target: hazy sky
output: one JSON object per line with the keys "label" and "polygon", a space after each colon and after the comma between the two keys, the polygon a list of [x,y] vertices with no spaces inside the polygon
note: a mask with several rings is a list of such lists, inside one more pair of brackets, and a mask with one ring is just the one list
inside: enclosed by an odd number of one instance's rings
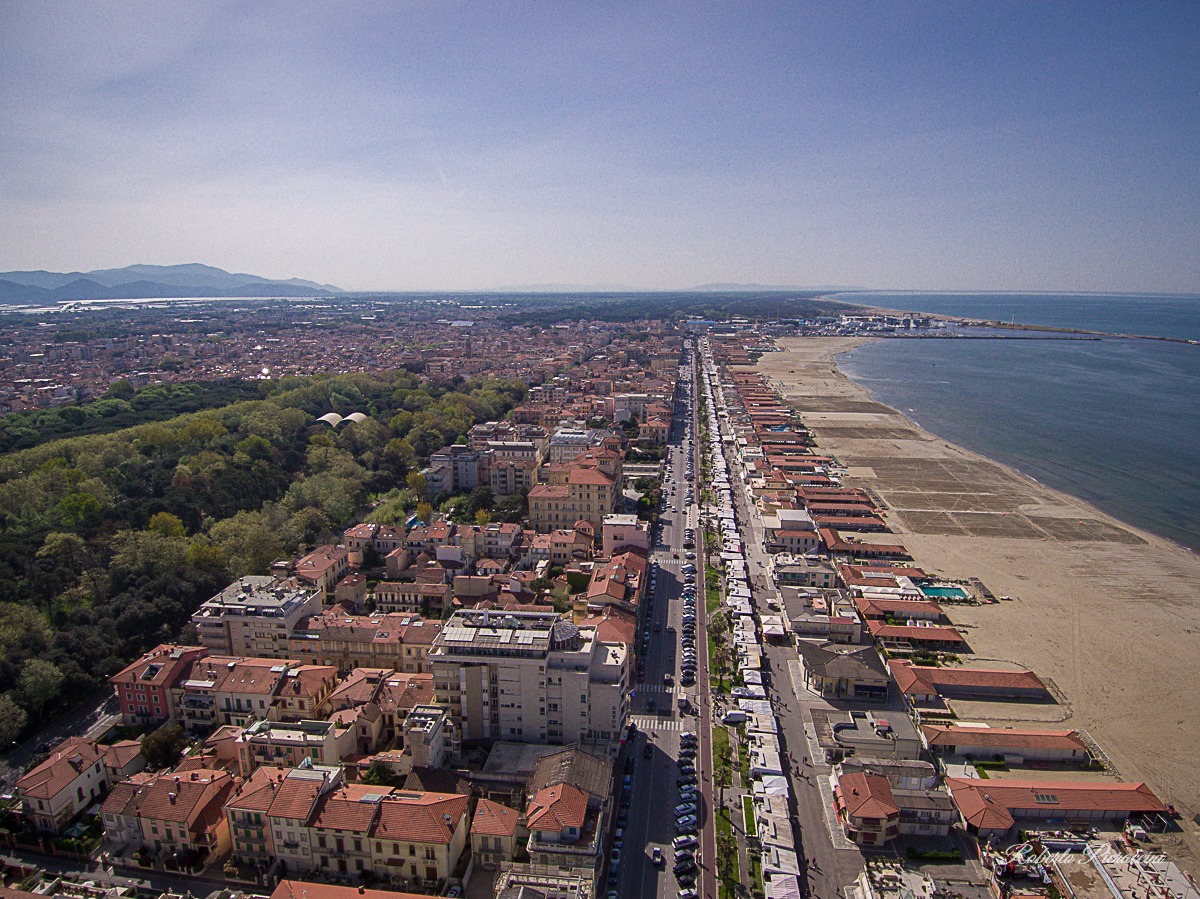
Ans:
{"label": "hazy sky", "polygon": [[140,263],[200,262],[272,277],[304,277],[353,289],[460,289],[553,283],[679,288],[716,281],[925,289],[1200,290],[1200,4],[1193,2],[752,3],[748,2],[372,3],[70,3],[0,0],[0,268],[86,269]]}

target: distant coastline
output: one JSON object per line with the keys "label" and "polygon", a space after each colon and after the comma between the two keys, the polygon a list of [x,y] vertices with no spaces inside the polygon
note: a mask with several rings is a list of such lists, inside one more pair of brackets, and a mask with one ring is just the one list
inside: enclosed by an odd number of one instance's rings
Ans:
{"label": "distant coastline", "polygon": [[[948,442],[957,443],[1009,467],[1040,484],[1057,488],[1096,506],[1123,522],[1149,531],[1194,553],[1200,550],[1200,486],[1177,474],[1200,465],[1200,402],[1191,395],[1200,389],[1200,352],[1179,342],[1106,340],[1061,341],[1046,349],[1021,340],[987,342],[873,340],[837,357],[838,369],[872,396]],[[1170,372],[1171,387],[1160,383],[1161,373]]]}
{"label": "distant coastline", "polygon": [[[1047,484],[916,421],[910,410],[881,400],[872,386],[848,377],[843,361],[874,348],[1017,346],[1002,342],[980,343],[880,340],[868,338],[783,338],[780,352],[763,354],[757,365],[814,433],[820,452],[835,456],[846,469],[843,482],[871,489],[884,502],[890,527],[923,570],[952,579],[978,578],[995,596],[1012,596],[1011,603],[955,607],[954,624],[968,628],[977,659],[1000,659],[1030,668],[1053,682],[1067,699],[1061,707],[1023,708],[1006,725],[1084,728],[1104,748],[1120,780],[1146,781],[1188,819],[1200,808],[1200,783],[1194,777],[1200,749],[1190,735],[1200,711],[1200,672],[1178,662],[1193,652],[1200,556],[1079,498],[1077,494]],[[1200,841],[1187,829],[1181,835],[1186,867],[1195,871]],[[1086,349],[1132,342],[1080,343]],[[1196,355],[1189,348],[1163,344],[1181,354]],[[1172,714],[1161,715],[1162,703],[1170,701]],[[1130,639],[1134,630],[1153,639]]]}

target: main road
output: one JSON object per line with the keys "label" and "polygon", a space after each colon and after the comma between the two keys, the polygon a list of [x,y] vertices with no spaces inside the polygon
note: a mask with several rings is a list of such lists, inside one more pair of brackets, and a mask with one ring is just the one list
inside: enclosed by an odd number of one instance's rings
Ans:
{"label": "main road", "polygon": [[[675,897],[681,887],[671,871],[674,853],[671,843],[676,834],[674,807],[680,802],[678,786],[680,734],[691,730],[698,734],[697,778],[699,782],[700,849],[696,858],[701,867],[697,891],[707,899],[716,899],[714,808],[710,702],[707,687],[708,667],[702,560],[696,560],[697,654],[696,685],[680,686],[680,637],[683,632],[684,543],[686,529],[694,528],[699,536],[699,485],[685,479],[687,452],[697,453],[696,388],[690,381],[685,400],[680,397],[668,445],[670,480],[664,479],[660,534],[651,558],[659,566],[644,626],[644,642],[641,649],[642,678],[635,687],[631,708],[637,731],[625,749],[626,757],[634,759],[632,796],[622,833],[621,864],[615,891],[620,897]],[[655,867],[651,855],[658,848],[665,862]],[[679,697],[687,698],[688,714],[680,712]],[[685,501],[690,484],[695,494],[692,504]]]}

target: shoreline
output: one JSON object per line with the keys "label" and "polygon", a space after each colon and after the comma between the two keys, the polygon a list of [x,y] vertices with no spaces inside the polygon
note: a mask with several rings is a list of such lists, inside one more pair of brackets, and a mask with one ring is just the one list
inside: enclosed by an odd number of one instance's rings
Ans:
{"label": "shoreline", "polygon": [[[1011,595],[1014,601],[993,605],[949,607],[950,616],[970,640],[976,659],[1006,660],[1029,667],[1053,684],[1067,700],[1054,710],[1055,725],[1090,732],[1125,780],[1146,781],[1162,799],[1181,811],[1180,832],[1164,838],[1190,871],[1200,859],[1200,832],[1192,818],[1200,809],[1200,746],[1193,736],[1200,717],[1200,671],[1193,663],[1200,634],[1200,558],[1188,548],[1120,520],[1085,501],[975,451],[953,444],[879,401],[838,367],[837,358],[871,338],[788,338],[777,341],[782,352],[764,354],[756,365],[812,430],[821,451],[835,455],[846,469],[845,484],[870,488],[884,501],[889,524],[920,566],[932,574],[963,580],[977,576],[996,595]],[[1052,726],[1036,708],[972,703],[970,715],[1000,723]]]}
{"label": "shoreline", "polygon": [[[1050,455],[1039,458],[1024,458],[1010,452],[1007,458],[991,454],[989,446],[970,443],[971,435],[946,436],[939,432],[936,425],[928,425],[917,419],[915,411],[889,407],[927,433],[938,439],[952,443],[1011,470],[1042,486],[1059,492],[1089,506],[1092,510],[1139,534],[1150,535],[1194,556],[1200,557],[1200,542],[1193,544],[1184,541],[1193,533],[1177,526],[1172,534],[1169,522],[1164,522],[1157,506],[1123,507],[1118,498],[1105,493],[1099,481],[1091,480],[1082,469],[1056,463],[1059,457]],[[871,385],[871,379],[858,380],[852,372],[854,366],[845,364],[853,352],[865,345],[891,338],[881,337],[847,338],[853,345],[838,353],[833,361],[839,372],[868,393],[873,401],[887,407],[888,400],[878,395]],[[1141,512],[1142,520],[1127,516],[1132,512]],[[1021,340],[1030,338],[995,337],[999,340]],[[1050,338],[1062,340],[1101,339],[1097,338]],[[936,417],[937,413],[926,407],[923,412]],[[1166,528],[1166,534],[1158,528]]]}

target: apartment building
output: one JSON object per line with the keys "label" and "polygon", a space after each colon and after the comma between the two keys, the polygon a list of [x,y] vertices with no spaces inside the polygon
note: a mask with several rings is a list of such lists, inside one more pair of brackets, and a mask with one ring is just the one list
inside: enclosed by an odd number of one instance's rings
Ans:
{"label": "apartment building", "polygon": [[560,427],[548,440],[547,461],[552,464],[574,461],[579,456],[589,451],[605,448],[620,450],[620,439],[612,432],[607,430],[570,427]]}
{"label": "apartment building", "polygon": [[198,631],[201,643],[212,653],[233,656],[280,657],[288,654],[288,638],[300,619],[319,612],[322,606],[322,590],[291,580],[279,580],[273,577],[248,575],[241,578],[201,605],[191,618]]}
{"label": "apartment building", "polygon": [[126,726],[137,726],[164,722],[171,717],[171,689],[187,676],[196,660],[208,655],[208,648],[203,646],[179,646],[171,644],[160,644],[110,678]]}
{"label": "apartment building", "polygon": [[454,614],[435,640],[429,658],[434,676],[434,690],[438,703],[449,709],[461,740],[490,739],[553,744],[600,741],[610,742],[619,735],[627,713],[628,657],[624,645],[601,643],[594,628],[582,629],[552,613],[534,612],[500,613],[465,609]]}
{"label": "apartment building", "polygon": [[212,692],[218,723],[245,726],[254,721],[267,718],[273,708],[276,695],[284,683],[289,669],[299,664],[294,660],[283,660],[264,658],[243,658],[226,665],[225,670],[218,673],[218,679]]}
{"label": "apartment building", "polygon": [[618,509],[622,501],[619,480],[599,468],[575,465],[548,484],[540,484],[532,489],[528,495],[530,524],[535,530],[542,532],[570,528],[578,521],[586,521],[594,533],[600,530],[604,517]]}
{"label": "apartment building", "polygon": [[411,614],[389,613],[366,615],[349,615],[331,610],[321,614],[310,616],[298,622],[288,642],[288,649],[298,658],[309,663],[334,666],[347,671],[356,668],[384,668],[406,673],[421,673],[430,671],[427,658],[431,647],[441,627],[441,622]]}
{"label": "apartment building", "polygon": [[[138,788],[136,796],[122,807],[102,806],[102,815],[113,814],[136,820],[140,828],[142,844],[161,857],[190,857],[197,860],[220,857],[230,848],[230,831],[223,807],[235,788],[235,780],[229,772],[216,769],[194,769],[153,776]],[[117,827],[118,833],[132,830],[131,821]]]}
{"label": "apartment building", "polygon": [[381,799],[378,818],[371,832],[371,851],[372,869],[376,877],[397,886],[410,886],[423,889],[439,889],[456,868],[468,838],[468,795],[429,792],[393,791]]}
{"label": "apartment building", "polygon": [[488,473],[488,483],[495,496],[510,496],[532,488],[536,482],[539,471],[546,458],[546,441],[513,440],[509,441],[488,441],[484,446],[491,455]]}
{"label": "apartment building", "polygon": [[328,544],[316,548],[297,561],[294,568],[294,575],[301,585],[319,590],[323,597],[331,597],[335,586],[349,572],[349,550],[343,546]]}
{"label": "apartment building", "polygon": [[433,498],[474,489],[481,486],[487,486],[492,454],[489,449],[480,450],[466,445],[450,445],[430,455],[429,465],[425,472],[427,494]]}
{"label": "apartment building", "polygon": [[336,766],[356,750],[355,728],[339,726],[334,720],[307,720],[295,722],[275,722],[259,720],[247,727],[236,739],[239,770],[243,777],[248,777],[263,765],[290,768],[300,765],[305,759],[316,765]]}
{"label": "apartment building", "polygon": [[625,549],[633,549],[640,550],[648,556],[650,551],[650,535],[648,522],[642,521],[634,514],[620,514],[615,513],[604,516],[602,520],[602,554],[608,558]]}

